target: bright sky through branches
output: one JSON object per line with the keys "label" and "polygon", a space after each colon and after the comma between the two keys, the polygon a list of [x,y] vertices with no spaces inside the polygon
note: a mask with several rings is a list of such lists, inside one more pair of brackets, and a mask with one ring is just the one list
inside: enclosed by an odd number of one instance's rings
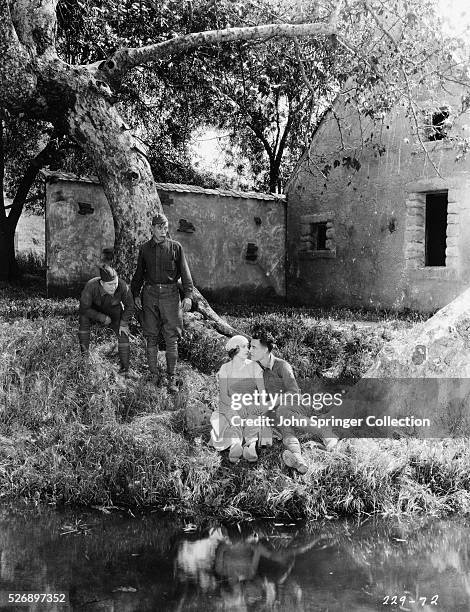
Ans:
{"label": "bright sky through branches", "polygon": [[[221,132],[208,128],[193,134],[192,152],[193,158],[193,163],[197,163],[199,169],[221,174],[233,178],[237,176],[233,168],[228,169],[225,165],[225,156],[224,151],[228,141],[225,130]],[[433,0],[442,18],[446,34],[462,37],[470,44],[470,0]],[[246,164],[248,160],[243,160]]]}
{"label": "bright sky through branches", "polygon": [[439,9],[446,27],[447,27],[450,34],[461,35],[466,33],[470,38],[470,34],[469,30],[470,26],[470,4],[469,0],[437,0]]}

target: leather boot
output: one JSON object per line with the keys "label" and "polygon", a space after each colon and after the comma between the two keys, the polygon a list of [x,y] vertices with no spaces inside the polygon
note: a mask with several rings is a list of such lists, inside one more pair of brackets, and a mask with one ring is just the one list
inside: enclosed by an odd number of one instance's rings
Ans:
{"label": "leather boot", "polygon": [[82,355],[86,356],[89,352],[90,335],[90,331],[79,331],[78,333],[79,339],[79,343]]}
{"label": "leather boot", "polygon": [[130,354],[130,348],[128,336],[122,333],[121,334],[118,340],[118,352],[120,363],[121,368],[120,369],[120,373],[124,373],[128,372],[129,368]]}
{"label": "leather boot", "polygon": [[148,365],[149,370],[152,375],[158,374],[158,346],[148,345],[147,343],[146,353]]}

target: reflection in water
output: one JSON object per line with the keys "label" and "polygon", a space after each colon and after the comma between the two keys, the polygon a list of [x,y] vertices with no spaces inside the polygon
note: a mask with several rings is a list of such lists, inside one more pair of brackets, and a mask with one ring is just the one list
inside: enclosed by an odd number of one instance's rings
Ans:
{"label": "reflection in water", "polygon": [[[268,522],[227,527],[219,524],[209,524],[192,533],[185,533],[183,523],[150,515],[139,520],[93,513],[63,513],[48,511],[26,515],[7,509],[0,516],[0,591],[4,602],[6,593],[14,591],[67,592],[71,604],[23,607],[0,606],[0,610],[68,610],[128,612],[201,610],[205,611],[348,611],[399,610],[399,605],[392,606],[394,596],[402,610],[447,611],[458,612],[470,609],[470,527],[462,521],[380,522],[359,525],[347,522],[317,525],[311,530],[299,525],[278,525]],[[438,594],[438,606],[430,603]]]}
{"label": "reflection in water", "polygon": [[[176,575],[178,580],[187,586],[188,582],[193,582],[203,594],[218,593],[226,609],[247,610],[252,606],[261,604],[263,609],[273,609],[276,603],[287,610],[303,610],[302,601],[302,590],[298,582],[291,575],[297,556],[304,554],[318,545],[321,538],[316,537],[303,546],[287,546],[277,551],[261,541],[257,535],[251,535],[240,539],[231,538],[225,528],[211,529],[207,538],[190,542],[186,541],[181,543],[176,557]],[[184,610],[184,604],[190,604],[187,587],[179,603],[179,608]]]}

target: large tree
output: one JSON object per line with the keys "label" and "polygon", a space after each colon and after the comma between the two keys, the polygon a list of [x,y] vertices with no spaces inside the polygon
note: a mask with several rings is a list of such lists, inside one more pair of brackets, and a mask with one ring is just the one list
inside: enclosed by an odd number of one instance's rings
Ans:
{"label": "large tree", "polygon": [[330,36],[336,32],[337,12],[333,13],[330,20],[311,24],[285,25],[278,24],[194,33],[138,48],[120,48],[103,60],[85,64],[69,64],[58,55],[56,45],[56,0],[0,0],[0,107],[5,108],[11,113],[49,122],[60,132],[68,135],[81,146],[94,165],[107,197],[113,214],[116,238],[116,265],[123,272],[127,272],[135,257],[138,245],[148,234],[152,214],[161,207],[146,152],[117,111],[114,104],[113,89],[119,87],[128,73],[138,66],[143,66],[202,45],[227,41],[253,39],[266,39],[276,35],[291,36]]}
{"label": "large tree", "polygon": [[[392,0],[385,5],[381,0],[337,0],[325,5],[314,22],[292,24],[278,23],[231,28],[227,26],[227,10],[219,20],[218,6],[237,8],[244,3],[228,0],[201,0],[188,3],[194,9],[212,7],[214,22],[220,29],[184,34],[200,23],[193,17],[204,12],[193,10],[176,34],[153,44],[147,38],[129,37],[130,43],[137,41],[145,46],[122,46],[120,37],[114,38],[118,48],[97,50],[89,41],[94,52],[77,54],[73,49],[57,45],[57,0],[0,0],[0,108],[16,116],[50,123],[58,134],[64,134],[78,144],[93,165],[106,193],[114,218],[116,241],[116,264],[121,273],[127,274],[133,265],[139,243],[147,237],[152,214],[161,207],[146,150],[116,108],[116,94],[135,75],[167,60],[169,68],[174,60],[197,49],[237,41],[267,41],[279,36],[296,39],[302,37],[346,51],[352,60],[348,76],[353,75],[358,93],[356,101],[366,114],[377,109],[388,108],[399,91],[410,90],[409,82],[420,77],[419,71],[430,56],[439,64],[442,48],[437,37],[429,38],[429,30],[434,26],[430,2]],[[310,84],[299,52],[299,78]],[[163,4],[170,8],[176,3],[166,0]],[[79,13],[82,3],[73,6]],[[141,6],[156,5],[142,1]],[[112,7],[123,5],[117,0]]]}

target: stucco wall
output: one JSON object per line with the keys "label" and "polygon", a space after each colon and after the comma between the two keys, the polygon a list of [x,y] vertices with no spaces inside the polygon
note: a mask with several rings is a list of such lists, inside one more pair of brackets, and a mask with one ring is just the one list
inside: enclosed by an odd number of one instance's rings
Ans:
{"label": "stucco wall", "polygon": [[[98,274],[98,264],[103,258],[105,249],[112,249],[114,244],[114,227],[108,203],[102,189],[97,185],[89,182],[50,181],[46,182],[46,250],[48,294],[65,293],[76,293],[80,286],[90,278]],[[79,214],[80,203],[89,204],[93,209],[93,214]]]}
{"label": "stucco wall", "polygon": [[[200,288],[229,294],[234,289],[246,292],[262,292],[271,288],[276,295],[285,295],[285,203],[280,201],[233,198],[229,197],[189,193],[178,193],[166,192],[163,198],[165,212],[169,218],[170,232],[173,238],[181,243],[185,249],[196,284]],[[248,243],[254,243],[258,248],[258,257],[256,262],[246,261],[245,256]],[[194,225],[195,229],[194,233],[176,232],[181,218]]]}
{"label": "stucco wall", "polygon": [[[252,296],[285,295],[285,255],[286,251],[285,202],[279,199],[273,200],[233,197],[212,194],[159,190],[164,210],[169,219],[171,237],[183,245],[197,288],[222,296],[247,294]],[[47,277],[49,294],[73,292],[90,277],[98,273],[98,265],[104,256],[104,249],[113,248],[114,232],[110,208],[100,185],[92,182],[48,179],[46,186],[46,246],[48,270]],[[257,261],[247,261],[245,257],[248,243],[258,246]],[[89,203],[95,209],[92,214],[79,215],[79,202]],[[188,223],[181,227],[194,227],[194,232],[177,231],[182,218]]]}
{"label": "stucco wall", "polygon": [[[306,155],[288,188],[288,296],[310,304],[376,307],[398,309],[409,308],[431,311],[448,303],[470,283],[470,159],[455,162],[457,152],[447,140],[428,142],[424,145],[442,177],[437,176],[430,160],[414,137],[404,107],[398,107],[379,127],[363,121],[360,127],[355,113],[339,107],[340,127],[333,114],[327,115],[315,135],[311,153],[313,164]],[[410,241],[416,231],[409,213],[420,193],[448,188],[447,266],[442,268],[407,265],[411,250]],[[300,239],[310,215],[332,214],[335,254],[324,257],[304,252]],[[343,157],[358,158],[362,167],[357,171],[343,165]],[[462,118],[454,123],[453,134],[461,132],[466,119]],[[458,107],[458,97],[446,96],[442,103]],[[372,145],[379,140],[379,128],[385,152],[381,154]],[[327,163],[331,166],[326,177],[319,172]],[[373,139],[361,147],[360,143],[374,133]]]}

